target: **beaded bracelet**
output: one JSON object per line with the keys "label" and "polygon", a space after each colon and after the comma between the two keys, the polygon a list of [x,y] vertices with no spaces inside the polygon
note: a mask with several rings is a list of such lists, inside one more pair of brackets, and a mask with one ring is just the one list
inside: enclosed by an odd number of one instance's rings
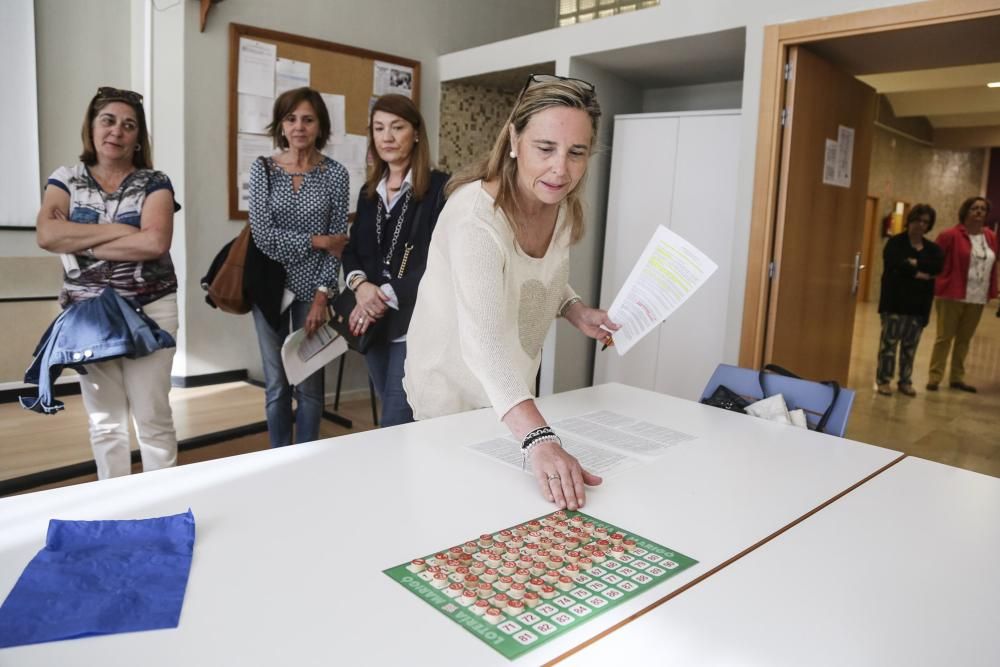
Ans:
{"label": "beaded bracelet", "polygon": [[525,436],[522,446],[522,470],[526,470],[526,464],[528,456],[531,450],[537,446],[545,442],[555,442],[558,446],[562,446],[561,440],[550,427],[546,426],[534,430]]}

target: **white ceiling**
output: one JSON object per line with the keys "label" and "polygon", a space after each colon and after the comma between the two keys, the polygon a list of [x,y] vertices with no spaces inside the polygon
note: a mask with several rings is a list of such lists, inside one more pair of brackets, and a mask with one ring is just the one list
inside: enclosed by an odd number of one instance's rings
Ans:
{"label": "white ceiling", "polygon": [[896,117],[925,116],[934,127],[968,127],[1000,125],[1000,88],[987,88],[986,83],[1000,80],[1000,62],[962,67],[952,67],[858,76],[861,80],[887,96]]}

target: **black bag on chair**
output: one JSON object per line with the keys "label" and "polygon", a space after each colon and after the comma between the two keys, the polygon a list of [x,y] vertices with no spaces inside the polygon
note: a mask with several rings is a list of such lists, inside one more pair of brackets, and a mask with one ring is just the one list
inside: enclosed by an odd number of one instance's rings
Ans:
{"label": "black bag on chair", "polygon": [[719,385],[710,396],[702,399],[701,403],[726,410],[745,414],[745,409],[750,403],[750,402],[724,385]]}
{"label": "black bag on chair", "polygon": [[[823,433],[826,425],[832,413],[840,394],[840,384],[834,380],[818,381],[818,383],[832,388],[832,399],[813,430]],[[761,387],[763,398],[768,396],[765,386],[764,378],[768,372],[770,372],[787,377],[797,379],[804,379],[782,367],[775,364],[767,364],[759,371],[759,382]]]}

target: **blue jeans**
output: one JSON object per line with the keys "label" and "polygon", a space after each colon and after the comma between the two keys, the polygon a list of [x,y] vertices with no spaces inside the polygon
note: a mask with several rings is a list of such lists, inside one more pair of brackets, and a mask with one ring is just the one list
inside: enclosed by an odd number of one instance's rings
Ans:
{"label": "blue jeans", "polygon": [[373,346],[365,355],[370,377],[382,404],[381,428],[414,421],[412,410],[408,403],[402,384],[406,354],[406,341]]}
{"label": "blue jeans", "polygon": [[[265,380],[266,416],[271,447],[277,447],[292,444],[292,389],[286,378],[280,352],[282,343],[290,332],[303,327],[312,303],[295,301],[282,316],[280,331],[273,330],[258,307],[253,306],[253,314],[261,355]],[[319,439],[319,426],[325,402],[323,373],[321,369],[293,388],[297,407],[295,415],[295,443],[309,442]]]}

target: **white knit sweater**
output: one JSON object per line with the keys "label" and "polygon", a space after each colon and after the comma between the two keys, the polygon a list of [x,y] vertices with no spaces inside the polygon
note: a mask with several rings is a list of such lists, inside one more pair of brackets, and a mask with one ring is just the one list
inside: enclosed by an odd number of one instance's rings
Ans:
{"label": "white knit sweater", "polygon": [[565,224],[565,206],[560,209],[551,243],[543,258],[531,258],[519,248],[504,214],[494,207],[494,201],[478,181],[461,187],[451,195],[437,222],[408,333],[404,387],[416,419],[425,419],[492,405],[501,418],[516,404],[532,397],[543,341],[561,305],[575,294],[569,286],[569,232]]}

